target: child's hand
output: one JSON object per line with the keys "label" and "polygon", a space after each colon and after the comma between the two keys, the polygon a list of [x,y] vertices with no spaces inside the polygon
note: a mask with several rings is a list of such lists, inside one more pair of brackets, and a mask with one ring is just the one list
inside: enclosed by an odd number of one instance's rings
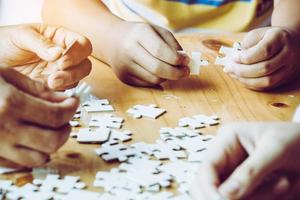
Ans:
{"label": "child's hand", "polygon": [[300,195],[300,161],[299,157],[300,153],[300,123],[237,123],[222,127],[216,139],[207,155],[207,160],[201,167],[201,171],[194,184],[191,192],[194,199],[200,200],[213,199],[220,199],[221,196],[230,199],[253,199],[257,200],[264,199],[272,200],[279,199],[299,199]]}
{"label": "child's hand", "polygon": [[109,56],[108,62],[112,67],[119,79],[127,83],[140,86],[149,86],[159,84],[166,80],[176,80],[189,75],[189,69],[187,66],[189,60],[187,56],[176,52],[183,49],[181,47],[172,34],[168,31],[162,28],[142,23],[122,22],[115,26],[112,44],[115,45]]}
{"label": "child's hand", "polygon": [[92,51],[92,49],[90,41],[84,37],[78,34],[61,27],[56,27],[39,24],[28,24],[24,25],[20,25],[4,27],[0,28],[0,36],[1,40],[0,45],[0,66],[5,67],[10,67],[34,79],[46,84],[50,89],[61,90],[75,86],[79,81],[90,73],[91,67],[91,63],[88,58]]}
{"label": "child's hand", "polygon": [[234,61],[228,70],[226,67],[226,72],[230,73],[234,77],[251,89],[259,90],[270,89],[286,83],[299,75],[300,68],[299,64],[300,52],[300,34],[280,27],[270,27],[268,28],[263,28],[254,30],[248,33],[242,42],[242,51],[233,56]]}

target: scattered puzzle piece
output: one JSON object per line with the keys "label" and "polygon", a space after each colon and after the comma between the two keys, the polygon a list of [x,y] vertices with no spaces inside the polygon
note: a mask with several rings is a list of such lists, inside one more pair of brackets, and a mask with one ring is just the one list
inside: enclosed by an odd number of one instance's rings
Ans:
{"label": "scattered puzzle piece", "polygon": [[87,101],[82,104],[83,108],[89,113],[98,112],[113,112],[114,110],[113,106],[111,105],[109,105],[109,101],[106,99],[101,99],[97,100],[93,100]]}
{"label": "scattered puzzle piece", "polygon": [[189,117],[183,118],[179,120],[179,124],[177,124],[181,127],[190,127],[194,129],[202,128],[206,126],[206,125],[210,125],[211,126],[219,124],[219,118],[216,116],[211,116],[209,117],[205,115],[196,115],[192,117]]}
{"label": "scattered puzzle piece", "polygon": [[130,157],[135,155],[135,154],[134,150],[127,146],[122,144],[112,145],[107,144],[103,144],[101,148],[95,149],[95,151],[97,155],[102,157],[105,161],[111,161],[118,160],[119,162],[123,162],[127,160],[129,156]]}
{"label": "scattered puzzle piece", "polygon": [[112,114],[103,114],[105,115],[97,116],[92,116],[92,117],[89,123],[89,127],[94,127],[111,128],[116,128],[120,129],[121,128],[124,121],[124,119],[120,117],[116,117]]}
{"label": "scattered puzzle piece", "polygon": [[134,118],[149,117],[147,118],[157,119],[157,118],[167,112],[166,111],[165,109],[158,108],[157,105],[153,104],[152,104],[148,106],[141,105],[137,105],[132,108],[128,109],[127,112],[127,113],[131,114]]}
{"label": "scattered puzzle piece", "polygon": [[72,133],[71,135],[72,137],[76,137],[78,142],[83,143],[103,143],[107,141],[109,139],[110,135],[110,129],[106,128],[98,128],[94,130],[92,130],[89,128],[81,128],[78,133]]}

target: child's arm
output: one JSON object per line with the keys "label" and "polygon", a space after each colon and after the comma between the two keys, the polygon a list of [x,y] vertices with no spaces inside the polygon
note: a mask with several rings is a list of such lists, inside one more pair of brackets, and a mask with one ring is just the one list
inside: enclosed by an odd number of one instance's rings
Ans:
{"label": "child's arm", "polygon": [[300,69],[298,62],[300,54],[300,18],[298,14],[300,7],[298,0],[276,0],[272,17],[272,27],[267,27],[253,30],[248,33],[243,40],[242,43],[243,50],[235,56],[234,61],[230,67],[224,70],[251,89],[262,90],[273,88],[291,81],[299,75]]}
{"label": "child's arm", "polygon": [[100,0],[46,0],[44,5],[43,16],[44,20],[48,23],[64,26],[81,33],[88,37],[92,41],[94,52],[94,56],[109,64],[113,69],[117,76],[123,81],[127,83],[144,86],[158,84],[167,79],[176,80],[188,75],[189,71],[187,66],[188,58],[176,52],[182,48],[170,32],[162,28],[142,23],[133,23],[124,21],[110,13],[110,12]]}
{"label": "child's arm", "polygon": [[300,18],[299,16],[300,4],[299,0],[275,0],[274,3],[274,10],[272,16],[272,26],[276,26],[285,27],[294,31],[300,32]]}

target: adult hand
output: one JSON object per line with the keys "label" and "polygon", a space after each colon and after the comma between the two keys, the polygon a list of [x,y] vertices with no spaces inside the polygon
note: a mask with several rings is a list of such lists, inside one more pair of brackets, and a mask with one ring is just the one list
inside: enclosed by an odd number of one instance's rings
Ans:
{"label": "adult hand", "polygon": [[60,147],[67,141],[71,129],[68,123],[72,118],[79,104],[78,99],[74,98],[70,98],[61,93],[53,92],[49,90],[41,83],[31,80],[26,76],[10,68],[6,68],[0,67],[0,126],[0,157],[13,162],[19,165],[27,167],[35,167],[43,165],[48,161],[50,154],[54,153]]}
{"label": "adult hand", "polygon": [[300,153],[300,123],[287,123],[275,122],[273,123],[237,123],[228,125],[221,128],[217,137],[207,155],[207,161],[202,165],[200,175],[196,179],[191,192],[194,199],[202,200],[223,198],[232,199],[256,199],[254,200],[267,199],[269,200],[278,199],[282,200],[287,199],[298,199],[300,196],[300,160],[297,158]]}
{"label": "adult hand", "polygon": [[56,27],[40,24],[27,24],[25,25],[21,25],[2,27],[0,29],[0,66],[5,67],[11,67],[33,79],[40,81],[45,84],[51,89],[60,90],[66,89],[75,86],[83,78],[88,75],[91,69],[91,64],[87,57],[91,54],[92,49],[91,44],[88,39],[78,34],[60,27]]}

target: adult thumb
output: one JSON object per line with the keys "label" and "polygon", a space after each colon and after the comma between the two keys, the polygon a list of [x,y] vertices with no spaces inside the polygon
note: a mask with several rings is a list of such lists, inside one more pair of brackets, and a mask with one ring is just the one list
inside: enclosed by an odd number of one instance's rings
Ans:
{"label": "adult thumb", "polygon": [[277,145],[275,148],[275,144],[270,144],[270,141],[266,143],[262,140],[268,140],[263,138],[258,144],[256,149],[249,156],[244,162],[240,164],[225,182],[219,187],[219,191],[221,195],[227,197],[231,199],[240,199],[245,197],[255,190],[264,179],[268,175],[276,168],[277,159],[280,153]]}
{"label": "adult thumb", "polygon": [[23,34],[19,35],[21,36],[16,39],[16,45],[17,45],[21,48],[34,53],[40,57],[42,59],[49,62],[57,60],[62,54],[63,50],[63,48],[59,46],[54,44],[52,41],[41,34],[36,30],[33,28],[27,31]]}

